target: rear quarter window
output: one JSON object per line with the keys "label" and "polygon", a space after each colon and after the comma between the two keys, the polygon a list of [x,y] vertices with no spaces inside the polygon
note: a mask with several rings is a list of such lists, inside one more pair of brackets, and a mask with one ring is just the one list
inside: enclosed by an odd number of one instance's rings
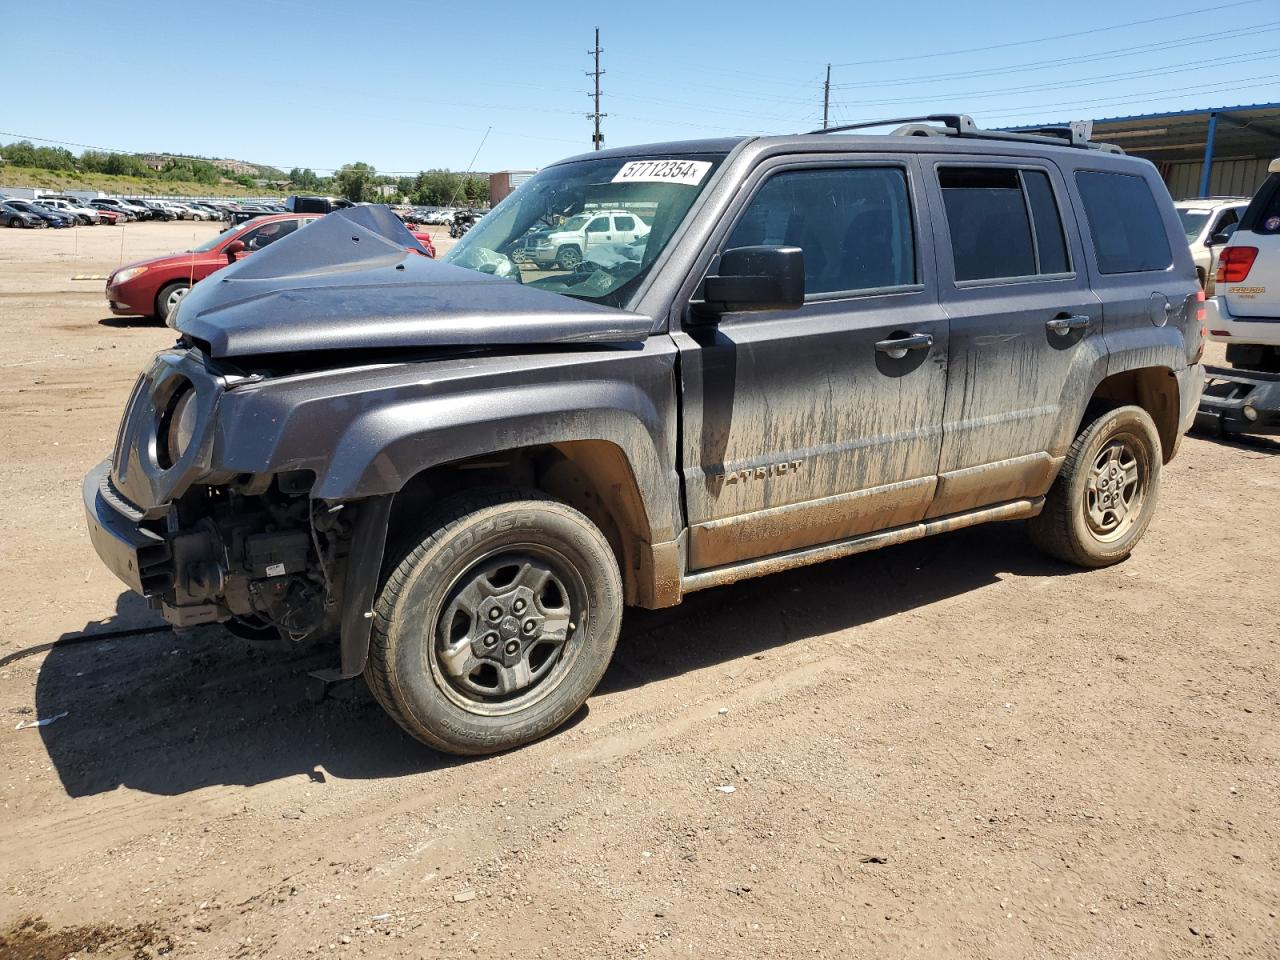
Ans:
{"label": "rear quarter window", "polygon": [[1269,234],[1280,233],[1280,174],[1271,174],[1254,196],[1241,219],[1241,230]]}
{"label": "rear quarter window", "polygon": [[1164,270],[1172,264],[1172,254],[1163,219],[1149,185],[1142,176],[1096,171],[1076,171],[1075,178],[1083,203],[1086,220],[1094,245],[1099,271],[1104,274],[1113,274]]}

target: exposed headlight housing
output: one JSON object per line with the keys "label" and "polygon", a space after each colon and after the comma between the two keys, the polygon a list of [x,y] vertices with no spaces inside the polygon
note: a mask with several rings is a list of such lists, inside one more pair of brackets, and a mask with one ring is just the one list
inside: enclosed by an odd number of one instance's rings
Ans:
{"label": "exposed headlight housing", "polygon": [[126,282],[139,276],[147,270],[147,266],[139,266],[120,271],[113,275],[112,284],[117,284]]}
{"label": "exposed headlight housing", "polygon": [[194,388],[188,385],[175,400],[164,423],[162,439],[164,458],[167,462],[160,464],[167,469],[176,463],[185,455],[194,435],[197,413],[196,392]]}

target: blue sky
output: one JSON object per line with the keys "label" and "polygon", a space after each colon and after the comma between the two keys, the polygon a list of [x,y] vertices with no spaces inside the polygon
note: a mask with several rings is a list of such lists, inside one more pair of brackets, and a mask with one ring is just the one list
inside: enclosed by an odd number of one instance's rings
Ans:
{"label": "blue sky", "polygon": [[321,170],[360,159],[388,172],[440,167],[487,170],[534,167],[590,148],[589,55],[593,26],[601,29],[606,146],[734,133],[789,132],[819,126],[824,66],[832,61],[832,120],[845,121],[944,110],[971,112],[982,125],[1030,123],[1280,100],[1280,1],[1138,0],[1127,3],[1079,0],[1068,5],[1020,0],[876,3],[818,0],[788,2],[535,4],[498,1],[460,4],[391,0],[365,5],[329,0],[55,2],[9,4],[1,19],[8,39],[0,63],[0,143],[21,135],[131,151],[162,150]]}

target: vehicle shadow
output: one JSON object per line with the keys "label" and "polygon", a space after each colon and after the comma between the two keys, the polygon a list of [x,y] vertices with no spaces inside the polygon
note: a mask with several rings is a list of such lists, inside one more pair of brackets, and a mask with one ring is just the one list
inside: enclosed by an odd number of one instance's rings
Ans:
{"label": "vehicle shadow", "polygon": [[166,326],[163,321],[155,317],[131,316],[112,316],[98,319],[97,323],[102,326],[117,329],[127,329],[145,327],[158,328]]}
{"label": "vehicle shadow", "polygon": [[760,654],[786,643],[854,628],[998,583],[1003,572],[1023,576],[1061,576],[1083,572],[1044,556],[1031,545],[1022,522],[987,524],[689,595],[680,606],[661,611],[631,611],[610,668],[598,691],[613,692],[656,682],[720,662]]}
{"label": "vehicle shadow", "polygon": [[1200,439],[1239,449],[1280,453],[1280,441],[1260,435],[1237,433],[1218,433],[1214,431],[1200,428],[1193,428],[1190,435]]}
{"label": "vehicle shadow", "polygon": [[[177,795],[215,784],[250,785],[302,774],[322,783],[327,773],[346,779],[389,778],[468,762],[429,750],[405,735],[368,696],[350,688],[317,704],[306,698],[307,672],[333,665],[331,652],[293,654],[253,648],[216,627],[204,627],[183,638],[165,630],[84,643],[79,633],[63,635],[47,654],[35,685],[37,716],[69,715],[39,731],[66,793],[76,798],[126,787],[155,794]],[[855,627],[996,583],[1001,573],[1060,575],[1073,570],[1043,558],[1027,544],[1022,524],[994,524],[692,595],[682,606],[664,611],[631,611],[601,692],[617,692],[658,682],[700,667],[759,653],[796,640]],[[114,617],[87,625],[85,633],[100,633],[157,622],[137,597],[121,594]]]}

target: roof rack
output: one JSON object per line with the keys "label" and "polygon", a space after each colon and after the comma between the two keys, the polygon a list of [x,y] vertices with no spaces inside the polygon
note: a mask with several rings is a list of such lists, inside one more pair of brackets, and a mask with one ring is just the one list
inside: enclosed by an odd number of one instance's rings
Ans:
{"label": "roof rack", "polygon": [[1038,143],[1098,150],[1109,153],[1124,154],[1119,146],[1091,141],[1092,121],[1075,121],[1066,126],[1053,126],[1018,132],[983,129],[977,126],[970,116],[962,114],[933,114],[927,115],[865,121],[808,131],[812,134],[832,134],[891,125],[896,125],[890,136],[948,136],[952,137]]}

